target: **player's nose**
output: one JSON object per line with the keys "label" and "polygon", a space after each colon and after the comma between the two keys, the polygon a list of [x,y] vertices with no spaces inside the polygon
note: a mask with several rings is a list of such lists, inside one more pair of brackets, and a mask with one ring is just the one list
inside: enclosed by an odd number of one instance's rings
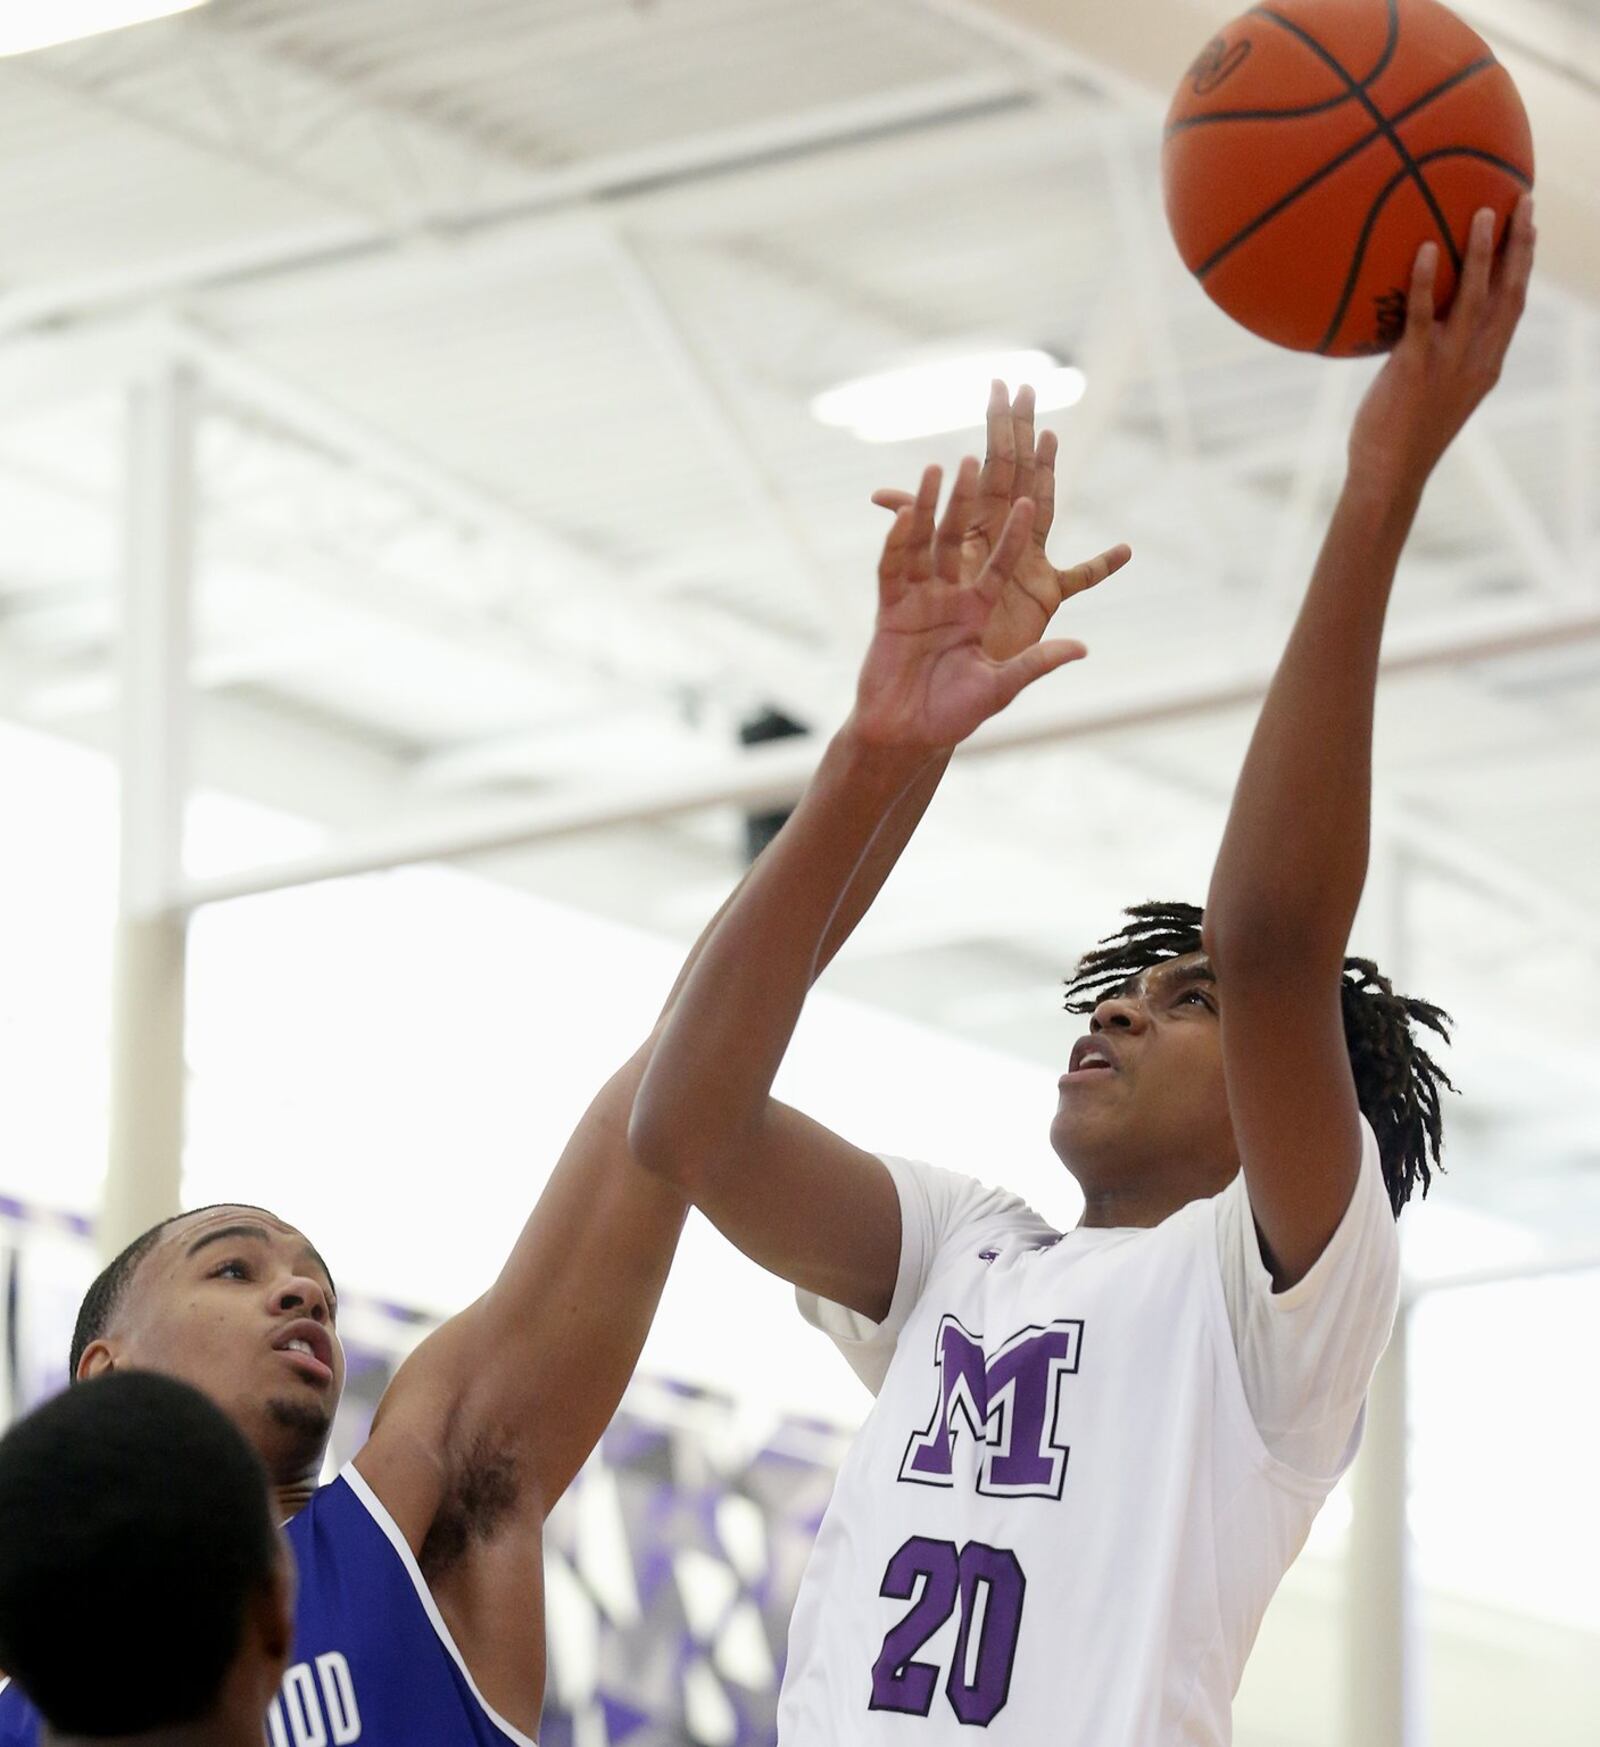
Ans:
{"label": "player's nose", "polygon": [[1142,1002],[1124,995],[1105,996],[1096,1006],[1090,1018],[1090,1032],[1096,1033],[1108,1030],[1136,1034],[1145,1029],[1147,1018]]}
{"label": "player's nose", "polygon": [[272,1295],[272,1307],[276,1313],[304,1315],[323,1323],[331,1322],[331,1307],[325,1290],[315,1278],[297,1276],[286,1279],[277,1286]]}

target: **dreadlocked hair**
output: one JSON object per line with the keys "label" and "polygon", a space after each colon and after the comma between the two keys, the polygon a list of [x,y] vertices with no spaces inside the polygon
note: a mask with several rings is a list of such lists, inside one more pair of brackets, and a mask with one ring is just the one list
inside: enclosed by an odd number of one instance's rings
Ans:
{"label": "dreadlocked hair", "polygon": [[[1441,1170],[1442,1129],[1441,1092],[1455,1087],[1417,1036],[1420,1027],[1449,1042],[1451,1017],[1432,1003],[1398,994],[1370,960],[1352,957],[1344,961],[1341,991],[1343,1024],[1359,1105],[1376,1136],[1386,1189],[1396,1219],[1418,1185],[1425,1197],[1435,1169]],[[1178,902],[1147,902],[1126,909],[1127,925],[1082,956],[1066,987],[1066,1010],[1089,1014],[1107,994],[1160,963],[1202,951],[1202,909]]]}

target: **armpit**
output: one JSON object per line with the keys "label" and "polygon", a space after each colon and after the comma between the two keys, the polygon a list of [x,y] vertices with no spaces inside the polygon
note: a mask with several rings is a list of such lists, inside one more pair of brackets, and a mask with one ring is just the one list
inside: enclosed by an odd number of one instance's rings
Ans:
{"label": "armpit", "polygon": [[450,1572],[473,1546],[491,1540],[517,1508],[521,1494],[521,1476],[518,1461],[508,1449],[480,1435],[460,1459],[418,1556],[420,1568],[430,1584]]}

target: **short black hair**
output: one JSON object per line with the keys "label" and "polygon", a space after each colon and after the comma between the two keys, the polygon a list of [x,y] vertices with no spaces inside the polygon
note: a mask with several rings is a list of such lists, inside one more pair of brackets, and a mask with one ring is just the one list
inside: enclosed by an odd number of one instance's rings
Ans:
{"label": "short black hair", "polygon": [[55,1732],[98,1738],[194,1723],[212,1710],[241,1645],[247,1601],[269,1583],[282,1555],[266,1471],[254,1450],[218,1407],[189,1385],[154,1372],[114,1372],[54,1397],[0,1438],[0,1662]]}
{"label": "short black hair", "polygon": [[[1371,960],[1351,957],[1344,960],[1340,994],[1344,1028],[1359,1105],[1374,1131],[1392,1211],[1396,1219],[1419,1183],[1425,1197],[1435,1169],[1442,1170],[1441,1091],[1454,1089],[1449,1077],[1421,1043],[1416,1029],[1423,1026],[1448,1043],[1452,1021],[1442,1009],[1421,999],[1399,995]],[[1203,912],[1198,906],[1176,902],[1149,902],[1128,907],[1126,926],[1083,955],[1067,985],[1066,1010],[1086,1014],[1114,990],[1155,965],[1203,951]]]}
{"label": "short black hair", "polygon": [[236,1206],[277,1218],[266,1209],[249,1204],[231,1203],[212,1204],[173,1215],[150,1228],[132,1241],[102,1270],[89,1287],[79,1309],[69,1354],[69,1381],[76,1381],[79,1363],[83,1353],[92,1342],[103,1337],[128,1290],[137,1268],[169,1227],[182,1220],[225,1207]]}

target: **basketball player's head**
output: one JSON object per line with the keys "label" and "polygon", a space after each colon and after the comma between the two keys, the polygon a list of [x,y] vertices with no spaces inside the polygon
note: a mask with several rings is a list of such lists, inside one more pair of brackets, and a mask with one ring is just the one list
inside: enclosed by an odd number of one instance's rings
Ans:
{"label": "basketball player's head", "polygon": [[91,1285],[80,1310],[70,1355],[70,1376],[80,1382],[125,1369],[158,1371],[190,1383],[221,1407],[250,1440],[278,1485],[316,1478],[344,1382],[345,1360],[336,1329],[337,1300],[331,1275],[317,1251],[301,1233],[260,1208],[225,1204],[192,1211],[156,1226],[129,1245]]}
{"label": "basketball player's head", "polygon": [[[1095,1053],[1110,1059],[1108,1068],[1075,1072],[1063,1079],[1051,1140],[1057,1153],[1089,1194],[1147,1179],[1154,1200],[1174,1205],[1222,1190],[1240,1167],[1222,1068],[1220,1020],[1228,997],[1203,948],[1201,909],[1179,903],[1148,903],[1129,908],[1127,925],[1084,956],[1067,985],[1066,1009],[1089,1016],[1088,1036],[1074,1046],[1072,1066]],[[1398,995],[1369,960],[1347,959],[1341,989],[1344,1025],[1358,1101],[1374,1132],[1395,1217],[1419,1184],[1425,1195],[1441,1145],[1440,1092],[1452,1083],[1418,1040],[1419,1026],[1448,1040],[1448,1016],[1429,1003]]]}
{"label": "basketball player's head", "polygon": [[224,1414],[195,1389],[153,1372],[114,1373],[53,1398],[0,1439],[0,1663],[37,1708],[57,1741],[181,1738],[197,1747],[261,1742],[265,1713],[287,1665],[292,1639],[293,1566],[274,1519],[266,1472],[254,1451]]}

